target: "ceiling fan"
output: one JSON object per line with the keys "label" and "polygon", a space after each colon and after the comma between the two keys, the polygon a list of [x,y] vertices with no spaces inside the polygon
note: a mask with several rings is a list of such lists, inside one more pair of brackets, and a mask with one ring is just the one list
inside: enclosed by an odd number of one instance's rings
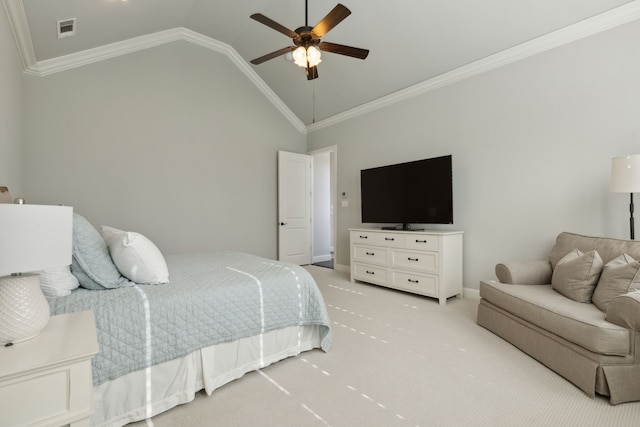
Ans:
{"label": "ceiling fan", "polygon": [[251,18],[285,35],[291,37],[294,45],[286,47],[250,61],[253,64],[257,65],[292,51],[293,57],[296,64],[306,69],[307,80],[312,80],[318,78],[317,66],[321,61],[321,51],[328,52],[363,59],[367,57],[369,50],[321,41],[322,37],[348,16],[352,13],[348,8],[341,4],[336,5],[315,27],[308,27],[308,1],[305,0],[305,26],[300,27],[293,31],[259,13],[253,14]]}

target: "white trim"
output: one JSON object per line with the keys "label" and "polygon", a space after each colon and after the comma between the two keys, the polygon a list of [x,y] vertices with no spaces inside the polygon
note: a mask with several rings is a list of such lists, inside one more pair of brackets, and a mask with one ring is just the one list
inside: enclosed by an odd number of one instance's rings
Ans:
{"label": "white trim", "polygon": [[640,19],[640,0],[635,0],[611,10],[479,60],[394,93],[377,99],[307,126],[293,113],[234,49],[228,45],[182,27],[164,31],[60,57],[37,62],[22,0],[3,0],[9,21],[18,49],[26,73],[42,76],[67,70],[173,41],[184,40],[227,55],[241,70],[301,133],[313,132],[385,107],[462,80],[518,61],[569,43],[628,23]]}
{"label": "white trim", "polygon": [[13,35],[16,42],[17,49],[23,65],[25,72],[29,73],[36,66],[36,59],[27,19],[25,14],[24,7],[22,0],[4,0],[4,6]]}
{"label": "white trim", "polygon": [[350,274],[350,267],[349,265],[345,265],[334,263],[334,271],[344,272],[345,273]]}
{"label": "white trim", "polygon": [[37,66],[37,70],[41,76],[45,76],[98,62],[142,50],[177,41],[182,39],[182,32],[180,28],[175,28],[114,43],[42,61],[38,61]]}
{"label": "white trim", "polygon": [[480,299],[479,290],[465,287],[463,289],[463,298],[467,298],[479,301]]}
{"label": "white trim", "polygon": [[569,26],[489,56],[386,96],[377,99],[307,126],[307,134],[336,124],[400,102],[405,100],[477,75],[518,61],[572,42],[616,27],[640,19],[640,1],[636,0],[624,5]]}

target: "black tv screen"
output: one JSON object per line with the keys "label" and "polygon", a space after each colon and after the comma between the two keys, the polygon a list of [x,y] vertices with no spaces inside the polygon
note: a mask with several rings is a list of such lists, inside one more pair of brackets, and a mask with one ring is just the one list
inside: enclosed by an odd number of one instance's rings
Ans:
{"label": "black tv screen", "polygon": [[361,170],[361,195],[362,223],[395,223],[402,224],[402,229],[409,229],[409,224],[453,224],[452,165],[452,155],[438,157]]}

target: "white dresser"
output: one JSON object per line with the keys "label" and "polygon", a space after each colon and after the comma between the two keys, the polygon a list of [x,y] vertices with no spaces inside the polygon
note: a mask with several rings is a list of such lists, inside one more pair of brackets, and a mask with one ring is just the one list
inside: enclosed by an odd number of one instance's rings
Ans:
{"label": "white dresser", "polygon": [[9,347],[0,347],[0,426],[56,426],[89,427],[93,406],[92,370],[91,359],[99,350],[96,333],[94,316],[92,310],[74,313],[52,316],[47,325],[38,337]]}
{"label": "white dresser", "polygon": [[351,282],[357,280],[419,294],[438,299],[440,304],[445,304],[447,298],[458,295],[462,298],[463,286],[463,231],[393,231],[370,229],[350,229]]}

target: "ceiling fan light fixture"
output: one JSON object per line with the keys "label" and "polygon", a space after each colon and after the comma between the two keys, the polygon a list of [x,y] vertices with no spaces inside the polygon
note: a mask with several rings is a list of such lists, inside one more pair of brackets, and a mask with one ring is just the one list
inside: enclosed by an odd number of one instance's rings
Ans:
{"label": "ceiling fan light fixture", "polygon": [[305,25],[300,27],[293,31],[260,13],[254,13],[249,17],[291,38],[293,44],[257,58],[250,61],[253,65],[257,65],[282,55],[286,55],[285,58],[294,60],[295,64],[305,69],[308,80],[318,79],[317,65],[322,62],[321,51],[362,59],[366,58],[369,52],[368,50],[334,43],[320,41],[329,31],[351,14],[350,10],[342,4],[337,5],[314,27],[308,26],[308,1],[305,1]]}
{"label": "ceiling fan light fixture", "polygon": [[322,62],[320,50],[315,46],[309,46],[307,49],[307,58],[308,62],[311,67],[317,66],[320,62]]}
{"label": "ceiling fan light fixture", "polygon": [[307,53],[306,49],[302,46],[300,46],[294,50],[292,54],[295,64],[301,67],[306,67],[307,65]]}

